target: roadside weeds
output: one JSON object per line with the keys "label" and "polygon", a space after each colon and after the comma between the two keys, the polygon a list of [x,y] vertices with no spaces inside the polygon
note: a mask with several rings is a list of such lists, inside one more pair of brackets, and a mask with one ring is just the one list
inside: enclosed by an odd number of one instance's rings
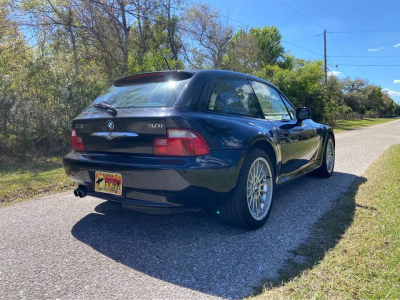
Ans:
{"label": "roadside weeds", "polygon": [[57,193],[72,189],[74,185],[73,181],[66,176],[63,168],[61,158],[49,158],[45,159],[35,159],[25,162],[2,162],[0,166],[0,206],[7,205],[17,202],[50,194]]}

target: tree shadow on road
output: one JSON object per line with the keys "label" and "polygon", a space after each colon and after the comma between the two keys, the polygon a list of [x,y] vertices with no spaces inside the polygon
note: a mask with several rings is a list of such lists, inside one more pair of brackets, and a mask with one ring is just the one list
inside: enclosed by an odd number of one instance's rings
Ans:
{"label": "tree shadow on road", "polygon": [[366,179],[350,174],[336,172],[331,178],[324,180],[308,176],[287,184],[277,190],[274,207],[270,218],[265,226],[255,232],[228,226],[218,216],[200,212],[165,215],[155,215],[135,212],[122,209],[119,203],[105,202],[97,206],[94,212],[81,219],[72,229],[73,236],[106,256],[139,272],[177,285],[211,295],[230,298],[239,298],[258,292],[265,282],[272,282],[274,286],[291,279],[305,269],[311,267],[324,256],[325,252],[336,245],[342,235],[352,222],[355,209],[354,195],[347,192],[350,186],[356,189]]}

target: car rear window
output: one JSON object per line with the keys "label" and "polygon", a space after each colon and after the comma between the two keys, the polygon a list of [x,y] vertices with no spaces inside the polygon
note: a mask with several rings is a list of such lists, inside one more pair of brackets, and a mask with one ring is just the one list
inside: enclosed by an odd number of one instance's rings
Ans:
{"label": "car rear window", "polygon": [[97,103],[103,103],[111,105],[118,109],[125,109],[145,107],[172,107],[190,79],[185,80],[174,80],[159,82],[153,82],[120,86],[112,86],[98,97],[87,109],[87,111],[92,111],[97,110],[92,106]]}

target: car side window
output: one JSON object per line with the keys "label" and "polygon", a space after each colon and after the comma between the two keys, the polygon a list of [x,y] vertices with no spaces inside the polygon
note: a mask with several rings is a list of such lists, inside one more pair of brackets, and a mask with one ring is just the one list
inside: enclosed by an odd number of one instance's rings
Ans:
{"label": "car side window", "polygon": [[216,112],[236,115],[256,118],[260,118],[262,115],[260,106],[254,94],[252,89],[247,80],[236,78],[222,78],[217,80],[212,89],[210,98],[207,107],[208,110]]}
{"label": "car side window", "polygon": [[265,119],[274,120],[291,120],[289,113],[278,92],[273,88],[265,84],[255,81],[250,81],[250,82],[259,101],[262,109],[264,113]]}
{"label": "car side window", "polygon": [[281,97],[285,104],[287,108],[292,119],[296,119],[296,110],[294,108],[284,95],[281,95]]}

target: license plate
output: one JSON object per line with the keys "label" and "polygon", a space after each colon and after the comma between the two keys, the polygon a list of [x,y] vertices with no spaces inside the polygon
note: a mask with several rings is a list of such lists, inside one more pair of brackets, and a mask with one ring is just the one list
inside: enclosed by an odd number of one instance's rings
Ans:
{"label": "license plate", "polygon": [[95,175],[95,191],[98,192],[111,194],[121,196],[122,194],[122,174],[103,172],[97,172],[96,170]]}

